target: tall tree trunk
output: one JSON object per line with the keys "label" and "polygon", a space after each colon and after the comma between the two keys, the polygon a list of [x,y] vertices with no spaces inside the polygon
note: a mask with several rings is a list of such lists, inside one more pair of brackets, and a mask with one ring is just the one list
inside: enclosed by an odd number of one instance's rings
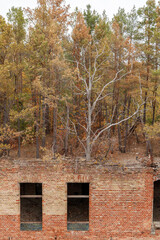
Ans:
{"label": "tall tree trunk", "polygon": [[[8,103],[6,94],[5,94],[4,98],[4,102],[3,117],[3,127],[6,128],[6,126],[8,123],[9,119],[8,115],[9,115]],[[4,146],[9,144],[9,139],[5,136],[3,140],[3,142]],[[6,150],[5,149],[5,153],[9,155],[7,156],[9,156],[10,149]],[[1,157],[3,155],[3,151],[2,153]]]}
{"label": "tall tree trunk", "polygon": [[154,98],[152,105],[153,104],[152,117],[152,124],[153,126],[155,121],[155,117],[156,103],[156,96],[154,96],[155,100]]}
{"label": "tall tree trunk", "polygon": [[53,144],[52,148],[54,156],[54,158],[57,151],[57,107],[54,107],[53,110]]}
{"label": "tall tree trunk", "polygon": [[[41,103],[41,96],[36,97],[39,98],[36,100],[40,99],[39,100],[39,108],[38,110],[38,106],[37,107],[36,116],[36,158],[39,158],[40,157],[39,148],[39,128],[40,120],[39,122],[40,115],[40,111],[41,105],[40,107]],[[38,100],[37,103],[37,104],[38,105]]]}
{"label": "tall tree trunk", "polygon": [[[155,121],[156,107],[156,101],[157,93],[158,85],[157,87],[158,78],[159,77],[155,76],[155,80],[154,87],[153,96],[154,100],[153,98],[153,104],[152,102],[153,106],[152,119],[152,125],[153,125]],[[156,68],[155,66],[157,72],[158,68],[158,61],[156,58]],[[156,55],[158,55],[158,48],[157,50],[158,47],[156,43]]]}
{"label": "tall tree trunk", "polygon": [[[125,137],[126,132],[125,129],[126,123],[124,122],[122,123],[123,131],[123,140],[122,144],[123,144],[121,147],[121,152],[125,153],[126,152]],[[127,102],[127,92],[125,92],[124,103],[123,111],[122,118],[123,119],[125,119],[126,114]]]}
{"label": "tall tree trunk", "polygon": [[107,102],[105,107],[106,111],[106,117],[105,115],[106,121],[106,125],[108,122],[108,105]]}
{"label": "tall tree trunk", "polygon": [[36,158],[39,158],[40,157],[39,150],[39,126],[38,119],[36,119]]}
{"label": "tall tree trunk", "polygon": [[[122,135],[121,130],[123,130],[121,126],[121,124],[119,124],[117,128],[118,128],[118,136],[119,148],[120,152],[123,152],[123,150],[122,147],[123,149],[122,142],[122,138],[121,133]],[[117,104],[117,117],[119,115],[118,102]],[[122,119],[121,118],[119,119],[118,120],[118,121]],[[124,114],[124,113],[123,112],[123,114]]]}
{"label": "tall tree trunk", "polygon": [[107,133],[108,143],[108,150],[106,152],[105,157],[106,159],[108,155],[111,150],[111,153],[113,153],[113,148],[111,140],[111,129],[108,129]]}
{"label": "tall tree trunk", "polygon": [[99,104],[98,111],[99,111],[98,116],[99,125],[98,123],[100,129],[102,126],[101,121],[102,123],[102,104]]}
{"label": "tall tree trunk", "polygon": [[21,155],[21,142],[20,129],[20,120],[18,117],[18,133],[19,131],[18,140],[18,157],[22,156]]}
{"label": "tall tree trunk", "polygon": [[66,132],[64,146],[65,151],[65,155],[67,155],[68,151],[68,145],[69,131],[69,106],[67,105],[66,109],[67,107],[67,112],[66,127]]}
{"label": "tall tree trunk", "polygon": [[92,113],[91,112],[91,87],[92,89],[91,85],[91,81],[89,79],[89,84],[88,97],[87,95],[88,101],[88,107],[87,112],[88,110],[87,117],[87,134],[86,138],[87,136],[86,143],[86,160],[89,161],[90,161],[91,157],[91,124],[92,126],[91,117]]}
{"label": "tall tree trunk", "polygon": [[45,106],[45,122],[46,130],[46,134],[49,134],[50,132],[50,122],[49,115],[50,111],[49,113],[49,107],[47,103]]}
{"label": "tall tree trunk", "polygon": [[121,127],[119,123],[118,128],[118,139],[119,147],[119,151],[122,152],[122,145],[121,132]]}
{"label": "tall tree trunk", "polygon": [[[113,115],[112,120],[113,118],[113,122],[114,124],[117,120],[118,116],[118,110],[119,94],[119,84],[118,82],[114,82],[113,91],[112,107],[112,113]],[[113,129],[113,135],[115,132],[115,126],[113,126],[112,131]],[[117,79],[119,76],[118,74]],[[117,71],[118,73],[118,68]]]}
{"label": "tall tree trunk", "polygon": [[[145,103],[144,104],[143,119],[144,125],[146,122],[146,118],[147,104],[148,89],[149,78],[150,70],[150,57],[151,56],[147,55],[147,73],[146,82],[146,86],[147,90],[145,91],[145,95],[144,99]],[[150,46],[150,42],[148,38],[148,46]]]}
{"label": "tall tree trunk", "polygon": [[44,149],[46,142],[46,130],[45,121],[46,123],[45,118],[45,111],[46,113],[45,109],[46,111],[45,107],[44,98],[43,96],[42,110],[42,146]]}
{"label": "tall tree trunk", "polygon": [[[128,119],[125,123],[125,132],[124,143],[125,153],[126,151],[127,142],[128,130],[129,125],[128,122],[129,122]],[[131,100],[131,96],[129,96],[128,101],[127,113],[127,117],[129,117],[130,108]]]}
{"label": "tall tree trunk", "polygon": [[143,116],[143,121],[145,125],[146,122],[146,115],[147,101],[147,91],[145,91],[144,105]]}
{"label": "tall tree trunk", "polygon": [[3,126],[5,127],[8,121],[8,112],[7,99],[6,95],[5,93],[4,100],[4,105],[3,118]]}
{"label": "tall tree trunk", "polygon": [[144,129],[144,124],[142,119],[140,119],[141,121],[143,132],[146,142],[146,154],[147,156],[150,155],[151,163],[152,166],[154,163],[153,155],[153,151],[151,143],[147,134]]}

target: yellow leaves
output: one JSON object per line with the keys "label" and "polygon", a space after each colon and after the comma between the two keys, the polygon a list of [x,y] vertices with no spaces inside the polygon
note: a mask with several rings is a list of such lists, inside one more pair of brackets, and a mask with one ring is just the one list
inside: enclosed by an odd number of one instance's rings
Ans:
{"label": "yellow leaves", "polygon": [[58,68],[65,68],[65,62],[61,60],[61,56],[57,55],[59,56],[55,56],[55,58],[50,61],[50,65],[53,69],[55,67]]}
{"label": "yellow leaves", "polygon": [[7,50],[6,45],[8,48],[8,46],[12,40],[13,34],[12,30],[12,26],[11,25],[6,23],[4,18],[1,15],[0,17],[0,47],[1,51],[2,51],[6,52],[6,48]]}
{"label": "yellow leaves", "polygon": [[39,93],[43,93],[43,88],[41,80],[40,81],[41,76],[37,76],[33,82],[32,85],[33,89]]}
{"label": "yellow leaves", "polygon": [[4,150],[8,150],[12,147],[11,146],[10,144],[6,144],[0,143],[0,152]]}
{"label": "yellow leaves", "polygon": [[13,121],[17,121],[18,119],[22,119],[20,120],[25,119],[23,120],[27,119],[27,121],[31,120],[33,119],[33,115],[36,108],[37,107],[32,107],[24,109],[19,112],[12,109],[10,111],[10,120]]}
{"label": "yellow leaves", "polygon": [[[11,145],[13,145],[13,139],[17,137],[15,136],[17,136],[15,131],[14,130],[10,128],[11,127],[7,125],[4,127],[0,128],[0,152],[4,152],[2,151],[11,149]],[[12,139],[12,143],[11,141]]]}
{"label": "yellow leaves", "polygon": [[68,79],[74,79],[73,74],[73,72],[71,68],[67,67],[64,69],[64,72],[62,76],[63,78]]}
{"label": "yellow leaves", "polygon": [[[55,100],[57,99],[55,91],[54,82],[53,83],[51,86],[52,87],[47,87],[44,83],[42,78],[41,80],[41,76],[38,76],[33,82],[32,84],[33,88],[37,94],[43,96],[43,104],[47,104],[51,107],[55,107]],[[51,85],[51,82],[50,83]]]}
{"label": "yellow leaves", "polygon": [[32,144],[34,141],[34,126],[30,127],[27,127],[24,132],[23,134],[23,138],[22,143],[24,145],[29,144],[27,143]]}
{"label": "yellow leaves", "polygon": [[62,159],[62,155],[58,154],[60,153],[56,153],[54,154],[52,150],[46,148],[42,148],[41,146],[40,150],[41,150],[43,154],[42,159],[44,161],[50,161],[51,159],[55,159],[60,161]]}
{"label": "yellow leaves", "polygon": [[155,138],[159,136],[160,132],[160,122],[155,122],[157,123],[153,123],[155,124],[151,126],[149,125],[145,125],[145,127],[144,128],[146,133],[148,134],[149,138]]}

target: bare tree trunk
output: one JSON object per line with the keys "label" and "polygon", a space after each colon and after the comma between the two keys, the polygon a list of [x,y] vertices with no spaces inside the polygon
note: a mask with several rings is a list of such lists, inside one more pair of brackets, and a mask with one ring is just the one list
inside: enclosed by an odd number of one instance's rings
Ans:
{"label": "bare tree trunk", "polygon": [[[8,103],[6,93],[4,97],[4,101],[3,116],[3,127],[6,128],[6,126],[9,120],[9,114]],[[5,145],[9,144],[9,139],[6,137],[4,137],[3,142],[4,146]],[[6,149],[8,150],[5,149],[5,155],[6,154],[9,156],[10,149]],[[3,151],[1,156],[4,154]]]}
{"label": "bare tree trunk", "polygon": [[146,103],[147,99],[147,92],[146,90],[145,95],[144,101],[145,101],[144,105],[143,116],[143,121],[145,125],[146,122],[146,114],[147,102]]}
{"label": "bare tree trunk", "polygon": [[42,146],[44,149],[46,142],[46,133],[45,118],[45,109],[44,98],[43,96],[42,110]]}
{"label": "bare tree trunk", "polygon": [[[80,96],[75,96],[74,101],[74,105],[77,106],[75,112],[75,118],[79,120],[80,122],[80,115],[78,109],[81,103],[80,102]],[[76,130],[78,135],[80,136],[81,132],[80,134],[80,128],[79,124],[76,124]],[[80,146],[79,145],[79,141],[77,138],[76,147]]]}
{"label": "bare tree trunk", "polygon": [[36,158],[39,158],[40,154],[39,156],[39,126],[38,119],[36,119]]}
{"label": "bare tree trunk", "polygon": [[[39,121],[40,115],[40,111],[41,105],[40,107],[41,102],[40,99],[41,101],[41,96],[39,96],[39,109],[37,109],[35,116],[36,114],[36,158],[39,158],[40,157],[39,148],[39,126],[40,122]],[[37,103],[38,105],[38,102]]]}
{"label": "bare tree trunk", "polygon": [[150,155],[151,161],[151,165],[155,164],[154,163],[153,156],[153,151],[152,146],[147,134],[146,133],[144,129],[144,124],[142,119],[140,119],[141,121],[142,126],[143,130],[143,132],[146,142],[146,154],[147,156]]}
{"label": "bare tree trunk", "polygon": [[135,134],[137,143],[139,144],[140,143],[136,129],[135,130]]}
{"label": "bare tree trunk", "polygon": [[[145,125],[146,121],[146,117],[147,105],[147,98],[148,92],[146,89],[145,94],[145,96],[144,101],[145,101],[144,105],[143,118],[143,122]],[[149,65],[150,63],[150,57],[148,54],[147,59],[147,70],[146,85],[147,90],[148,88],[149,77],[150,69]]]}
{"label": "bare tree trunk", "polygon": [[58,108],[54,107],[53,112],[53,147],[52,145],[53,155],[54,153],[54,156],[57,151],[57,109]]}
{"label": "bare tree trunk", "polygon": [[47,103],[45,106],[45,122],[46,130],[46,134],[49,134],[50,132],[50,125],[49,112],[49,107]]}
{"label": "bare tree trunk", "polygon": [[[125,151],[126,153],[127,140],[128,132],[128,128],[129,124],[128,123],[128,119],[125,123],[125,131],[124,144]],[[130,107],[131,100],[131,96],[129,96],[128,102],[127,113],[127,117],[129,117]]]}
{"label": "bare tree trunk", "polygon": [[67,107],[67,114],[66,127],[65,144],[64,142],[65,155],[67,155],[68,151],[68,145],[69,131],[69,106],[67,105],[66,109]]}
{"label": "bare tree trunk", "polygon": [[[153,101],[153,106],[152,119],[152,125],[154,125],[155,119],[155,114],[156,110],[155,112],[156,108],[156,100],[155,98]],[[156,98],[156,96],[154,97]]]}
{"label": "bare tree trunk", "polygon": [[92,114],[91,109],[91,93],[92,85],[91,87],[91,82],[89,79],[89,84],[88,97],[87,95],[88,101],[88,107],[87,111],[88,109],[87,118],[87,132],[86,147],[86,160],[89,161],[90,161],[91,155],[91,124],[92,126],[91,117]]}
{"label": "bare tree trunk", "polygon": [[[119,95],[119,83],[117,83],[119,82],[115,83],[114,90],[114,96],[112,110],[113,114],[112,112],[113,116],[113,122],[114,124],[117,120],[118,114],[118,109]],[[113,128],[113,135],[115,132],[115,126],[113,126],[112,130]]]}
{"label": "bare tree trunk", "polygon": [[103,126],[101,125],[102,119],[102,104],[100,103],[98,109],[99,109],[98,112],[99,110],[98,116],[99,125],[98,123],[99,127],[100,128]]}
{"label": "bare tree trunk", "polygon": [[111,129],[108,129],[107,135],[108,141],[108,150],[106,152],[105,157],[106,159],[111,149],[111,153],[113,153],[113,148],[111,140]]}
{"label": "bare tree trunk", "polygon": [[108,123],[108,106],[106,102],[106,108],[105,106],[106,110],[106,123]]}
{"label": "bare tree trunk", "polygon": [[[157,87],[158,78],[159,77],[155,76],[154,90],[153,95],[154,99],[153,100],[153,105],[152,120],[152,125],[153,125],[155,121],[156,107],[156,101],[157,93],[158,85]],[[156,72],[158,69],[158,63],[156,59]],[[156,46],[156,55],[158,50],[157,49],[157,43]]]}
{"label": "bare tree trunk", "polygon": [[122,152],[123,152],[122,149],[122,145],[121,132],[121,127],[119,123],[118,128],[118,137],[119,147],[119,151]]}
{"label": "bare tree trunk", "polygon": [[18,117],[18,133],[19,131],[18,140],[18,157],[22,156],[21,155],[21,142],[20,129],[20,120]]}
{"label": "bare tree trunk", "polygon": [[[126,151],[126,140],[125,142],[126,138],[126,123],[124,122],[120,125],[118,125],[118,134],[119,146],[119,150],[123,153],[127,152]],[[127,97],[127,93],[125,93],[124,99],[124,103],[122,116],[121,120],[124,119],[125,119],[126,113]],[[129,112],[128,111],[128,115],[127,117],[129,116]]]}
{"label": "bare tree trunk", "polygon": [[[116,86],[116,82],[114,82],[113,85],[113,91],[112,104],[112,109],[113,119],[113,123],[115,120],[116,111],[115,108],[115,96]],[[115,132],[115,127],[114,125],[112,129],[114,135]]]}
{"label": "bare tree trunk", "polygon": [[4,105],[3,118],[3,126],[5,127],[8,121],[8,113],[7,100],[6,94],[5,93],[4,100]]}

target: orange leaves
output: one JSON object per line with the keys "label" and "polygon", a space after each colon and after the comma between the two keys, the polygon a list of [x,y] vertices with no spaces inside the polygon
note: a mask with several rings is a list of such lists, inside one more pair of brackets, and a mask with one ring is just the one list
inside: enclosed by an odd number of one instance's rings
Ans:
{"label": "orange leaves", "polygon": [[85,24],[83,14],[79,12],[77,16],[77,19],[75,27],[73,30],[72,35],[73,41],[74,39],[74,44],[77,44],[81,46],[88,44],[91,40],[91,35],[89,34],[89,30]]}

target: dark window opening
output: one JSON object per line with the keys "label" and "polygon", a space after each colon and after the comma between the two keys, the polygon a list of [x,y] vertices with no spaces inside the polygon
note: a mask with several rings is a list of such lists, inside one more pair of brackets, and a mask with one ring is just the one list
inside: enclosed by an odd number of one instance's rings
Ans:
{"label": "dark window opening", "polygon": [[88,195],[89,197],[89,184],[87,183],[68,183],[67,187],[68,189],[67,188],[68,195]]}
{"label": "dark window opening", "polygon": [[155,181],[154,184],[154,194],[153,209],[153,221],[155,222],[159,222],[160,224],[160,179],[159,181]]}
{"label": "dark window opening", "polygon": [[31,231],[42,230],[42,184],[40,183],[20,183],[20,217],[21,227],[20,225],[21,230],[27,230]]}
{"label": "dark window opening", "polygon": [[21,183],[20,186],[20,195],[42,195],[42,184],[40,183]]}
{"label": "dark window opening", "polygon": [[68,230],[72,230],[87,231],[89,228],[89,183],[68,183],[67,186],[67,228]]}

